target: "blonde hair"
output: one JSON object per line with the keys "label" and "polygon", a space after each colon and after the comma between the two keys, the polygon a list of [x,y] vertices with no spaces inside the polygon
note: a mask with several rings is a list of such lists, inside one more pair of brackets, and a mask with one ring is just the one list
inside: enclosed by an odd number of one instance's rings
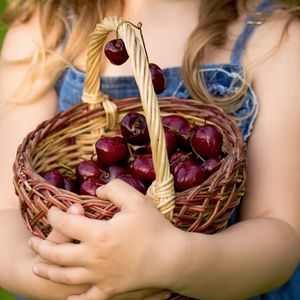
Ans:
{"label": "blonde hair", "polygon": [[[93,30],[97,22],[107,15],[109,6],[114,5],[119,7],[121,11],[124,4],[122,0],[92,0],[88,1],[74,0],[53,0],[49,1],[41,0],[10,0],[3,17],[4,22],[9,25],[16,21],[27,22],[37,10],[40,25],[41,45],[36,54],[31,58],[32,66],[30,73],[21,87],[28,86],[28,96],[25,101],[29,102],[39,98],[45,91],[54,86],[66,67],[72,64],[75,58],[83,51],[87,44],[89,35]],[[223,45],[227,39],[227,27],[238,18],[240,8],[246,8],[245,1],[237,0],[211,0],[209,1],[201,1],[200,6],[198,27],[191,33],[184,57],[182,72],[185,84],[192,98],[219,105],[227,112],[233,112],[243,104],[245,92],[248,87],[247,78],[245,73],[244,82],[237,92],[222,99],[213,96],[208,93],[203,79],[199,71],[199,67],[203,61],[204,51],[207,47],[217,47]],[[291,19],[300,15],[298,8],[300,1],[288,0],[277,2],[281,9],[291,11]],[[30,87],[30,82],[34,82],[38,77],[46,72],[47,80],[42,83],[42,88],[35,92]],[[55,38],[47,41],[45,46],[45,34],[49,28],[53,29]],[[68,39],[60,56],[56,51],[62,44],[67,34]],[[15,94],[12,102],[24,102],[24,96],[20,100]],[[69,27],[68,17],[72,19],[72,28]]]}

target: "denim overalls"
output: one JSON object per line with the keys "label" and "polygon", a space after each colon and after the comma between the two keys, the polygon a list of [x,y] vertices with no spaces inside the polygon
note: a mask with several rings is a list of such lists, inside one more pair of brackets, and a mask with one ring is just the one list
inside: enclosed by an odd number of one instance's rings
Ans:
{"label": "denim overalls", "polygon": [[[226,64],[210,64],[202,66],[200,70],[203,74],[208,90],[212,95],[220,97],[228,96],[236,91],[241,83],[241,79],[243,75],[243,68],[241,62],[244,51],[251,37],[260,23],[255,21],[254,17],[249,17],[244,28],[237,41],[233,50],[230,63]],[[71,67],[65,71],[61,79],[57,82],[56,89],[59,97],[58,104],[58,110],[63,111],[81,102],[81,96],[84,84],[85,74]],[[133,76],[127,76],[113,77],[101,76],[101,90],[112,98],[116,99],[132,97],[139,97],[139,92]],[[245,139],[249,138],[258,110],[258,105],[256,96],[251,87],[249,87],[245,101],[241,108],[231,114],[239,118],[238,123],[240,129]],[[265,294],[250,299],[252,300],[300,300],[300,268],[299,266],[290,280],[280,288]],[[189,92],[185,88],[179,67],[172,67],[163,70],[167,81],[167,88],[159,97],[173,96],[179,98],[186,99],[190,98]],[[271,14],[274,6],[272,1],[262,1],[256,8],[257,14],[262,13],[267,15]],[[237,218],[237,211],[231,220],[231,223],[235,223]],[[249,116],[245,118],[242,117],[247,115],[251,112]]]}

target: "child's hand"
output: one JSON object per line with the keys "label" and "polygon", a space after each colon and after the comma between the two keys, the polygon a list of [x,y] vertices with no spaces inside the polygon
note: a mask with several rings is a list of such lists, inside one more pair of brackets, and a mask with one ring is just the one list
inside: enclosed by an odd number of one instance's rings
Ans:
{"label": "child's hand", "polygon": [[109,298],[109,300],[162,300],[169,299],[171,295],[172,294],[168,291],[160,291],[160,293],[158,289],[147,289],[139,291],[126,293]]}
{"label": "child's hand", "polygon": [[33,269],[36,275],[59,283],[70,284],[91,284],[92,286],[86,293],[80,296],[72,296],[68,300],[108,299],[115,295],[147,288],[160,288],[175,289],[179,276],[177,270],[182,268],[187,257],[185,249],[186,241],[186,235],[166,220],[146,197],[121,180],[114,180],[97,191],[99,198],[107,199],[115,203],[122,210],[109,221],[92,220],[82,216],[67,214],[55,208],[51,209],[48,216],[49,221],[53,228],[70,238],[80,240],[81,244],[66,244],[58,245],[52,242],[35,238],[31,239],[31,248],[44,259],[53,264],[36,264]]}

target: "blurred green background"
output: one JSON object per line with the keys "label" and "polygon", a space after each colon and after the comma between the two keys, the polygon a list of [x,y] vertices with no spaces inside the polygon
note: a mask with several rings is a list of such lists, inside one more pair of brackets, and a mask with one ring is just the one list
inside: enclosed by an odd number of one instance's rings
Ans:
{"label": "blurred green background", "polygon": [[[10,294],[5,291],[0,287],[0,300],[15,300],[15,298],[14,296]],[[6,30],[5,26],[0,22],[0,49],[1,47]],[[0,0],[0,15],[2,15],[2,13],[5,7],[6,3],[6,1],[4,0]]]}
{"label": "blurred green background", "polygon": [[[0,24],[0,48],[2,44],[2,43],[5,33],[6,29],[4,25],[1,22]],[[6,1],[4,0],[0,0],[0,15],[2,15],[2,13],[5,7],[6,3]],[[0,299],[2,300],[2,298]]]}

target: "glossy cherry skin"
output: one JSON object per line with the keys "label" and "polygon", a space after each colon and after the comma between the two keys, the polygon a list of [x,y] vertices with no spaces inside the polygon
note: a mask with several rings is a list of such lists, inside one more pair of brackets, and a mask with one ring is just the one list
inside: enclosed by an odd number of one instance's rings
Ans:
{"label": "glossy cherry skin", "polygon": [[218,158],[210,158],[206,160],[200,165],[207,171],[208,175],[210,175],[217,171],[220,168],[221,164],[221,160]]}
{"label": "glossy cherry skin", "polygon": [[78,186],[77,181],[73,178],[69,176],[65,175],[64,177],[63,175],[64,183],[64,189],[75,193],[78,191]]}
{"label": "glossy cherry skin", "polygon": [[182,116],[173,114],[174,115],[169,115],[162,118],[162,122],[163,126],[173,130],[178,134],[181,130],[186,128],[190,128],[190,124],[189,124],[188,120],[183,117]]}
{"label": "glossy cherry skin", "polygon": [[60,188],[64,188],[64,181],[63,176],[59,170],[55,169],[48,171],[44,173],[43,178],[50,184],[55,186],[56,187]]}
{"label": "glossy cherry skin", "polygon": [[207,177],[207,173],[204,168],[203,168],[199,165],[198,164],[191,161],[186,161],[184,162],[180,162],[173,175],[174,177],[174,185],[176,190],[179,191],[183,191],[196,186],[200,185]]}
{"label": "glossy cherry skin", "polygon": [[79,190],[79,194],[81,195],[85,195],[96,196],[96,192],[97,188],[103,185],[97,178],[91,177],[81,183]]}
{"label": "glossy cherry skin", "polygon": [[166,88],[166,80],[163,72],[159,66],[153,63],[150,63],[149,65],[152,81],[154,89],[156,94],[161,94]]}
{"label": "glossy cherry skin", "polygon": [[198,128],[193,134],[191,138],[191,144],[193,151],[194,149],[195,154],[205,159],[217,157],[221,154],[223,142],[223,138],[222,134],[216,126],[208,124]]}
{"label": "glossy cherry skin", "polygon": [[144,194],[146,194],[146,187],[142,181],[138,178],[132,174],[122,174],[117,178],[124,181],[132,186],[139,191]]}
{"label": "glossy cherry skin", "polygon": [[104,51],[106,56],[110,61],[112,64],[116,65],[120,65],[124,63],[128,60],[129,57],[124,43],[122,39],[116,39],[109,41],[106,45]]}
{"label": "glossy cherry skin", "polygon": [[128,143],[132,144],[133,145],[144,145],[148,143],[150,139],[146,121],[145,117],[142,114],[134,112],[128,112],[123,118],[120,124],[120,127],[122,135]]}
{"label": "glossy cherry skin", "polygon": [[[164,132],[165,136],[166,145],[168,156],[170,156],[176,151],[177,147],[177,137],[176,133],[172,130],[167,128],[164,128]],[[151,146],[149,143],[146,147],[148,155],[152,153]]]}
{"label": "glossy cherry skin", "polygon": [[191,161],[191,155],[188,153],[183,151],[179,151],[172,154],[172,155],[169,160],[171,173],[173,174],[178,163],[186,161]]}
{"label": "glossy cherry skin", "polygon": [[148,183],[150,183],[155,180],[155,173],[153,164],[152,155],[150,154],[144,154],[146,155],[141,155],[137,156],[130,166],[133,175],[134,175],[139,178],[139,179]]}
{"label": "glossy cherry skin", "polygon": [[192,133],[198,129],[198,127],[196,126],[188,125],[184,124],[178,133],[177,135],[178,143],[181,149],[183,149],[190,150],[191,148],[190,140],[192,135],[194,134]]}
{"label": "glossy cherry skin", "polygon": [[129,169],[127,166],[119,165],[114,165],[110,166],[100,175],[99,180],[105,184],[116,178],[121,175],[124,174],[128,173]]}
{"label": "glossy cherry skin", "polygon": [[105,167],[116,164],[125,160],[129,154],[127,144],[124,139],[124,138],[116,136],[117,137],[103,137],[101,138],[97,141],[95,146],[96,148],[98,164]]}
{"label": "glossy cherry skin", "polygon": [[76,177],[78,181],[80,183],[86,180],[87,178],[92,177],[98,178],[102,173],[102,171],[97,164],[97,162],[92,160],[85,160],[81,162],[76,166]]}

